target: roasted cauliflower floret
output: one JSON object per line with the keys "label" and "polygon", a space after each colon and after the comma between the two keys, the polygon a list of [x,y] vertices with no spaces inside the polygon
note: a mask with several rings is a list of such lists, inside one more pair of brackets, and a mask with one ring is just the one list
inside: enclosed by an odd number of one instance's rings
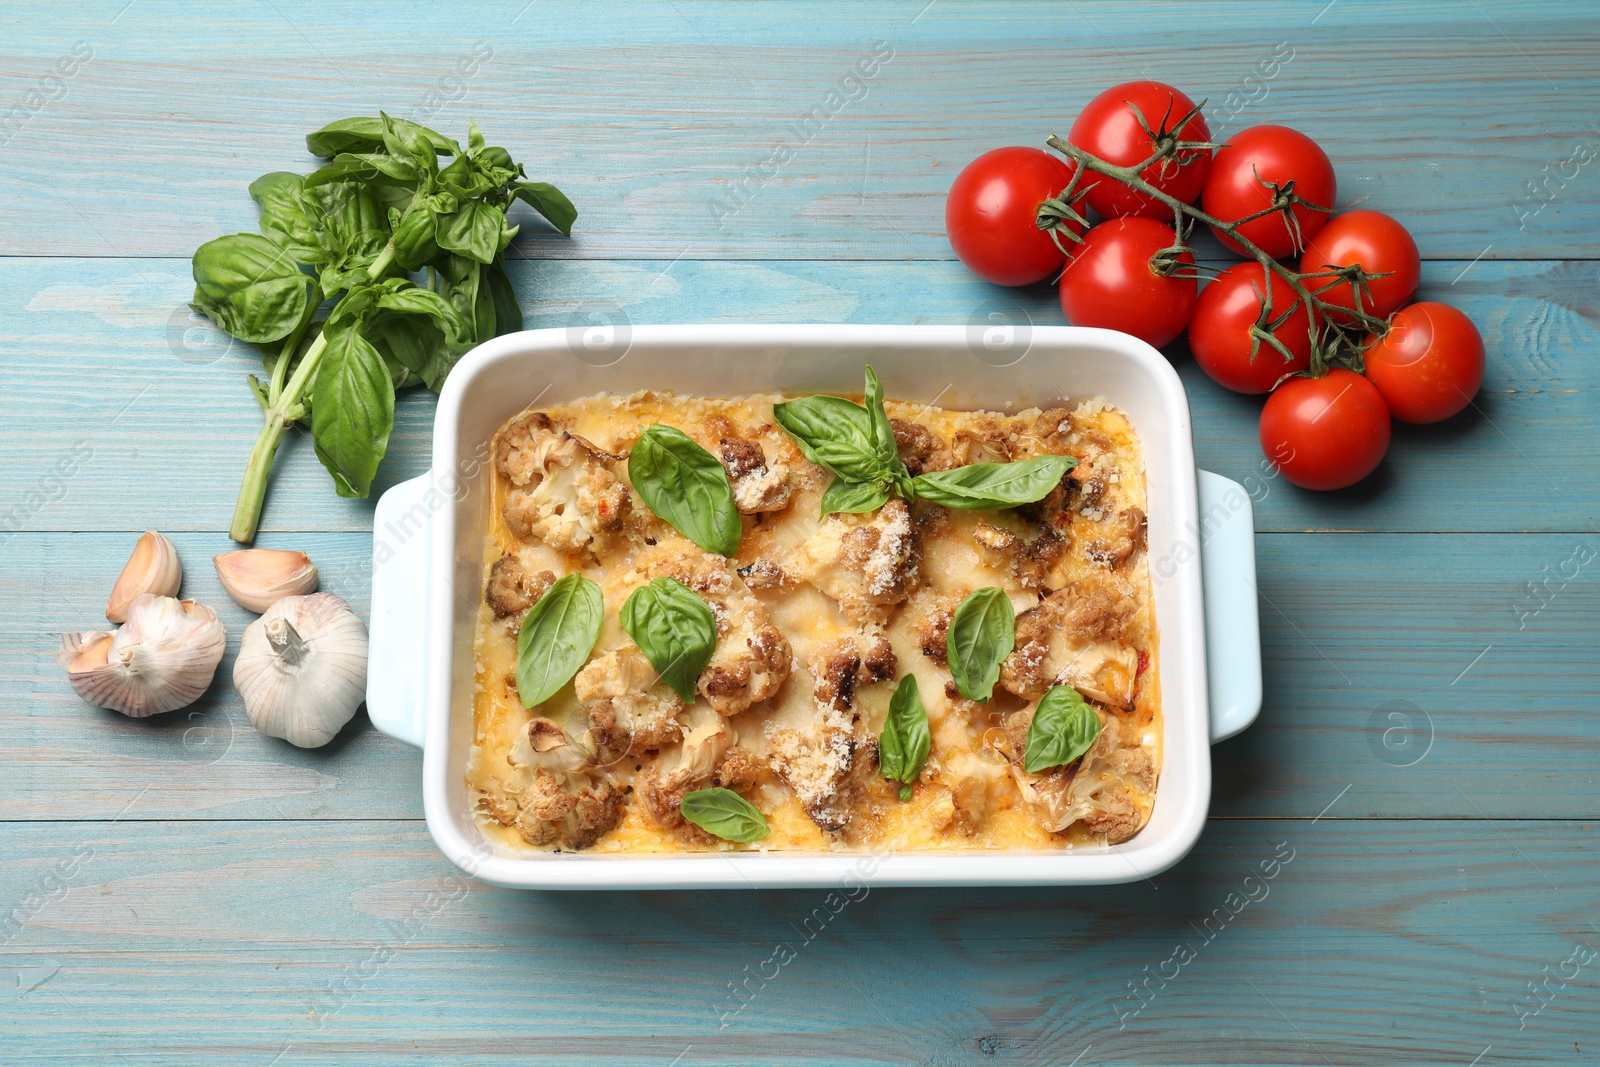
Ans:
{"label": "roasted cauliflower floret", "polygon": [[485,798],[484,808],[501,823],[512,826],[532,845],[554,845],[573,850],[587,849],[617,825],[623,815],[624,795],[593,765],[593,753],[567,735],[555,722],[535,717],[506,758],[527,784],[515,797]]}
{"label": "roasted cauliflower floret", "polygon": [[1147,518],[1142,509],[1132,507],[1121,511],[1109,524],[1107,535],[1090,543],[1087,548],[1087,555],[1096,562],[1111,568],[1121,568],[1135,553],[1144,549],[1147,541]]}
{"label": "roasted cauliflower floret", "polygon": [[1102,731],[1088,751],[1074,763],[1035,774],[1026,773],[1020,759],[1034,707],[1013,713],[1007,723],[1014,753],[1011,771],[1020,793],[1046,829],[1061,833],[1080,821],[1086,830],[1112,844],[1129,838],[1143,827],[1145,816],[1133,799],[1135,790],[1147,794],[1154,788],[1154,764],[1149,753],[1121,722],[1102,713]]}
{"label": "roasted cauliflower floret", "polygon": [[920,540],[907,503],[895,497],[872,515],[832,515],[788,557],[783,570],[808,582],[838,602],[846,617],[856,624],[885,622],[894,608],[914,591],[919,581]]}
{"label": "roasted cauliflower floret", "polygon": [[855,762],[857,745],[849,715],[822,705],[818,718],[803,730],[769,725],[766,731],[770,767],[794,792],[806,814],[824,831],[836,833],[844,829],[852,813],[850,775]]}
{"label": "roasted cauliflower floret", "polygon": [[575,691],[581,708],[587,714],[594,743],[607,752],[638,754],[659,749],[679,739],[683,732],[678,717],[686,705],[661,679],[641,650],[631,643],[591,660],[574,678]]}
{"label": "roasted cauliflower floret", "polygon": [[977,753],[967,752],[958,754],[940,765],[939,780],[949,789],[948,824],[952,821],[964,833],[971,835],[978,831],[995,805],[1000,785],[1007,775],[1007,765]]}
{"label": "roasted cauliflower floret", "polygon": [[549,569],[533,573],[514,555],[505,555],[492,564],[486,584],[484,599],[496,619],[505,621],[512,635],[518,634],[525,615],[557,579]]}
{"label": "roasted cauliflower floret", "polygon": [[513,484],[502,509],[509,530],[522,541],[539,540],[560,551],[574,552],[590,547],[598,538],[620,531],[632,505],[631,492],[610,468],[615,459],[560,427],[542,412],[530,412],[514,421],[502,433],[496,443],[496,467]]}
{"label": "roasted cauliflower floret", "polygon": [[685,729],[681,742],[671,748],[662,751],[655,761],[635,781],[636,789],[646,811],[657,824],[675,831],[685,826],[680,807],[683,796],[688,792],[709,784],[722,760],[735,741],[734,732],[723,718],[702,708],[698,715]]}
{"label": "roasted cauliflower floret", "polygon": [[1070,584],[1016,618],[1016,646],[1002,667],[1000,685],[1026,700],[1039,700],[1052,685],[1069,684],[1089,698],[1122,708],[1132,705],[1139,661],[1138,650],[1124,642],[1124,636],[1136,610],[1136,602],[1127,589],[1109,577],[1105,582]]}
{"label": "roasted cauliflower floret", "polygon": [[879,634],[856,634],[835,639],[822,647],[810,666],[814,681],[814,697],[817,702],[839,712],[849,712],[853,707],[858,686],[873,684],[893,678],[897,665],[895,653],[889,642]]}
{"label": "roasted cauliflower floret", "polygon": [[782,510],[788,505],[791,494],[791,482],[789,468],[781,462],[769,462],[759,443],[746,437],[732,435],[722,437],[719,443],[721,459],[730,480],[738,510],[745,515]]}

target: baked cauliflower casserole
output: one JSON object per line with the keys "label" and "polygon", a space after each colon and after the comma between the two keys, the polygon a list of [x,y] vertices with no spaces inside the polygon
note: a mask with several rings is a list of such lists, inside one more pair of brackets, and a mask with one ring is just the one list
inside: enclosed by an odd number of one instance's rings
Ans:
{"label": "baked cauliflower casserole", "polygon": [[521,412],[493,440],[494,479],[476,647],[475,735],[467,782],[483,832],[506,847],[605,853],[724,850],[1055,849],[1126,840],[1144,827],[1152,807],[1161,749],[1156,637],[1145,552],[1145,483],[1141,446],[1125,415],[1097,400],[1010,415],[883,400],[869,367],[866,398],[755,396],[714,400],[654,392],[588,398]]}

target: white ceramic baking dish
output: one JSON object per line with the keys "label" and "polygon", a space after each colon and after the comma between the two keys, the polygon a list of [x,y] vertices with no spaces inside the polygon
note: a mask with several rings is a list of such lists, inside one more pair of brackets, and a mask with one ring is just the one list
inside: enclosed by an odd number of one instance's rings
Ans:
{"label": "white ceramic baking dish", "polygon": [[[426,824],[441,850],[468,873],[496,885],[527,888],[757,888],[848,884],[929,886],[1120,883],[1150,876],[1174,864],[1195,844],[1204,824],[1210,792],[1210,744],[1249,726],[1260,709],[1261,687],[1251,501],[1241,485],[1195,469],[1187,400],[1179,378],[1162,355],[1137,339],[1110,331],[1057,327],[1024,329],[923,326],[713,325],[527,331],[498,338],[469,353],[450,375],[437,407],[431,471],[385,493],[376,510],[368,712],[381,731],[422,748]],[[646,387],[714,397],[761,392],[858,392],[865,362],[875,365],[888,396],[954,407],[1014,410],[1102,396],[1128,414],[1144,443],[1148,487],[1148,546],[1159,638],[1158,664],[1164,722],[1164,756],[1153,815],[1141,833],[1119,845],[1051,851],[914,852],[863,854],[753,852],[616,856],[514,852],[490,843],[474,826],[464,779],[472,734],[473,632],[479,598],[490,473],[488,442],[503,421],[536,401],[555,403],[603,391],[626,394]]]}

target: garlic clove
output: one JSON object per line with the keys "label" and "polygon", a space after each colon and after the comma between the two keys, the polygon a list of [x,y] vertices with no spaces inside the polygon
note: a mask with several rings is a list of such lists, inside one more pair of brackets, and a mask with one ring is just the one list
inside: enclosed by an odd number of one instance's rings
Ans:
{"label": "garlic clove", "polygon": [[108,598],[106,616],[109,621],[120,624],[127,621],[129,607],[136,597],[147,594],[163,597],[175,597],[181,585],[182,571],[177,551],[170,539],[155,531],[147,531],[139,538],[131,555]]}
{"label": "garlic clove", "polygon": [[306,595],[316,591],[318,584],[318,569],[303,552],[269,549],[245,549],[214,556],[214,562],[219,579],[231,598],[242,607],[260,614],[284,597]]}
{"label": "garlic clove", "polygon": [[325,592],[306,596],[287,596],[279,600],[245,630],[234,668],[234,683],[244,701],[247,715],[257,730],[304,748],[320,747],[330,741],[354,715],[365,696],[368,643],[366,625],[339,597]]}
{"label": "garlic clove", "polygon": [[145,594],[134,599],[127,610],[127,621],[115,633],[89,632],[66,634],[56,657],[79,696],[90,704],[141,718],[174,710],[195,702],[210,685],[225,648],[226,629],[211,609],[190,601]]}

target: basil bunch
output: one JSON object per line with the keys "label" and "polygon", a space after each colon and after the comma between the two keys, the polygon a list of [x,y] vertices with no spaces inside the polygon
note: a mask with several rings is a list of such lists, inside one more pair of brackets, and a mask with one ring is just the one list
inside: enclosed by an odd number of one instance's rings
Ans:
{"label": "basil bunch", "polygon": [[1024,767],[1028,774],[1069,764],[1086,753],[1101,733],[1102,727],[1099,717],[1076,690],[1068,686],[1054,686],[1040,700],[1029,728],[1024,753]]}
{"label": "basil bunch", "polygon": [[[505,149],[487,145],[475,122],[470,125],[467,148],[413,122],[384,115],[340,120],[306,137],[309,151],[330,161],[309,175],[275,171],[252,182],[250,193],[260,207],[260,234],[237,234],[208,241],[194,254],[195,308],[229,333],[261,348],[267,381],[249,377],[265,417],[247,468],[229,536],[240,542],[254,540],[274,454],[291,426],[309,424],[316,451],[342,497],[367,497],[393,425],[395,391],[419,383],[437,392],[453,365],[471,346],[522,327],[521,312],[505,270],[504,252],[519,228],[506,222],[510,203],[523,199],[566,235],[577,214],[567,197],[548,184],[522,181],[524,172]],[[343,295],[326,316],[316,317],[327,298]]]}
{"label": "basil bunch", "polygon": [[660,577],[634,591],[625,602],[620,617],[621,627],[639,647],[662,681],[687,703],[694,703],[698,677],[709,662],[715,649],[717,636],[715,615],[708,602],[671,577]]}
{"label": "basil bunch", "polygon": [[885,778],[903,783],[898,795],[901,801],[909,800],[913,792],[912,785],[921,774],[931,748],[931,738],[927,713],[921,701],[915,675],[908,674],[901,680],[892,696],[884,728],[880,735],[878,753],[880,774]]}
{"label": "basil bunch", "polygon": [[573,572],[556,581],[526,614],[518,636],[518,651],[515,675],[519,697],[524,707],[531,708],[546,701],[568,683],[585,663],[597,640],[603,619],[603,597],[599,584]]}
{"label": "basil bunch", "polygon": [[1008,463],[981,463],[911,477],[900,457],[883,403],[882,387],[873,368],[868,364],[863,404],[828,395],[814,395],[774,405],[774,419],[791,435],[806,458],[832,472],[835,477],[823,494],[821,510],[822,517],[838,512],[853,513],[876,511],[895,493],[907,499],[921,498],[953,509],[996,510],[1034,502],[1046,496],[1077,463],[1076,457],[1052,455]]}
{"label": "basil bunch", "polygon": [[692,791],[685,794],[680,802],[680,813],[690,822],[705,831],[723,839],[743,843],[750,843],[768,838],[770,829],[762,813],[740,795],[726,788],[717,787]]}
{"label": "basil bunch", "polygon": [[985,587],[970,593],[956,608],[947,631],[947,655],[950,671],[962,696],[973,701],[986,702],[990,699],[1004,662],[1013,650],[1015,641],[1015,615],[1011,602],[1003,590],[996,587]]}

